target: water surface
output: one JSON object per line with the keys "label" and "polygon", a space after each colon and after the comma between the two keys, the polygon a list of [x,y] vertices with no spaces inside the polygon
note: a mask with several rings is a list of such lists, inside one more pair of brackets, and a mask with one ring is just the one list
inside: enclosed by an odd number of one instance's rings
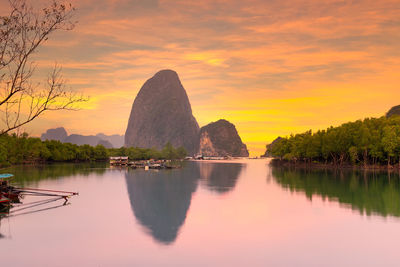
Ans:
{"label": "water surface", "polygon": [[[104,164],[66,164],[36,167],[18,167],[2,171],[16,174],[14,183],[20,186],[78,191],[80,195],[72,198],[69,205],[63,207],[61,203],[48,203],[41,211],[0,219],[2,264],[12,266],[383,266],[398,266],[398,245],[400,238],[400,185],[398,175],[382,173],[347,171],[311,171],[269,167],[267,160],[239,160],[222,162],[187,162],[183,169],[151,171],[111,168]],[[37,200],[27,196],[23,201],[27,203]]]}

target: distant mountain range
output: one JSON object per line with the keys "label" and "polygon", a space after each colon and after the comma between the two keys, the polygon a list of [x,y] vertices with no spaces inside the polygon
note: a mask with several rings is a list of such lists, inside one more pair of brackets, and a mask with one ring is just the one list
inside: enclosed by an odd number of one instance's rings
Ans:
{"label": "distant mountain range", "polygon": [[70,143],[78,145],[83,145],[85,144],[93,146],[100,144],[107,148],[119,148],[124,146],[124,135],[106,135],[102,133],[95,135],[90,135],[86,136],[84,135],[74,134],[68,135],[66,130],[62,127],[58,127],[60,128],[49,129],[41,135],[41,140],[57,140],[64,143]]}

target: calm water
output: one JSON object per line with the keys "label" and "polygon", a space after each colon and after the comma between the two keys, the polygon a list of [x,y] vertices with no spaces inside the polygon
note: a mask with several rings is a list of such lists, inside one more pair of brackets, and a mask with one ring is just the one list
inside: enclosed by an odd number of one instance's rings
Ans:
{"label": "calm water", "polygon": [[[1,219],[0,234],[1,264],[5,266],[399,266],[400,222],[400,185],[398,175],[356,172],[304,171],[269,167],[266,160],[244,160],[235,162],[188,162],[183,169],[158,171],[111,169],[104,165],[58,165],[42,167],[21,167],[2,171],[16,174],[15,183],[21,186],[79,191],[80,195],[71,199],[69,205],[63,206],[58,201],[36,208],[45,210]],[[25,197],[24,203],[36,201],[34,197]]]}

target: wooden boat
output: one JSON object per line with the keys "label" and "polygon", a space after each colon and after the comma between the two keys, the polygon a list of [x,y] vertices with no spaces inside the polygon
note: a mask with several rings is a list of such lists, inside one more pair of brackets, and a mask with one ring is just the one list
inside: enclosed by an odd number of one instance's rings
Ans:
{"label": "wooden boat", "polygon": [[9,179],[14,176],[11,174],[0,174],[0,198],[0,204],[2,197],[4,203],[8,201],[14,203],[19,203],[19,197],[22,195],[32,195],[41,196],[56,197],[60,197],[66,199],[74,195],[78,195],[80,193],[74,192],[63,191],[47,189],[31,188],[20,188],[9,185]]}
{"label": "wooden boat", "polygon": [[[68,199],[72,196],[80,194],[76,192],[71,192],[48,189],[30,188],[20,188],[10,185],[9,180],[14,175],[10,174],[0,174],[0,220],[3,218],[16,216],[43,211],[56,208],[62,207],[68,205]],[[23,203],[19,200],[24,196],[34,196],[45,197],[37,201],[34,201],[30,203]],[[65,201],[61,204],[53,205],[50,207],[47,205],[63,200]],[[0,238],[4,237],[0,232]],[[42,205],[46,205],[46,207],[41,207]]]}
{"label": "wooden boat", "polygon": [[19,196],[20,198],[20,192],[17,190],[12,186],[10,186],[9,181],[13,176],[12,174],[0,174],[0,193],[2,196],[3,197],[9,200],[9,202],[18,203],[20,202]]}
{"label": "wooden boat", "polygon": [[16,203],[20,203],[20,193],[17,191],[8,191],[10,192],[5,192],[4,191],[3,196],[11,200],[11,202]]}
{"label": "wooden boat", "polygon": [[0,193],[0,205],[4,207],[5,206],[9,206],[11,202],[11,200],[3,195],[4,194]]}

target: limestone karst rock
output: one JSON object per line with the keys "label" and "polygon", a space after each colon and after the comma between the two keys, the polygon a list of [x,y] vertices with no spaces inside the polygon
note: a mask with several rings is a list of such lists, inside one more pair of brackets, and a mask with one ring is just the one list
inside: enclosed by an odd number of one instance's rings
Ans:
{"label": "limestone karst rock", "polygon": [[65,129],[66,128],[61,127],[57,127],[59,128],[49,129],[46,132],[41,135],[41,139],[42,141],[49,140],[55,140],[63,142],[67,137],[68,135]]}
{"label": "limestone karst rock", "polygon": [[267,148],[264,154],[264,155],[261,156],[265,157],[271,157],[272,155],[271,156],[269,151],[273,148],[273,146],[276,144],[281,140],[282,140],[282,137],[278,136],[275,140],[271,141],[273,142],[269,144],[265,147]]}
{"label": "limestone karst rock", "polygon": [[205,156],[224,156],[241,157],[245,157],[249,156],[249,154],[246,145],[242,143],[241,139],[234,125],[226,120],[222,119],[216,122],[213,122],[205,126],[200,129],[200,136],[199,153]]}
{"label": "limestone karst rock", "polygon": [[398,105],[393,107],[387,112],[386,117],[388,118],[394,116],[399,116],[400,114],[400,105]]}
{"label": "limestone karst rock", "polygon": [[176,72],[171,70],[162,70],[157,73],[151,78],[145,82],[135,99],[132,108],[125,136],[125,146],[132,147],[154,148],[161,149],[168,141],[175,147],[183,146],[189,154],[195,154],[198,150],[199,134],[199,127],[197,122],[193,115],[190,103],[184,87],[182,85]]}

